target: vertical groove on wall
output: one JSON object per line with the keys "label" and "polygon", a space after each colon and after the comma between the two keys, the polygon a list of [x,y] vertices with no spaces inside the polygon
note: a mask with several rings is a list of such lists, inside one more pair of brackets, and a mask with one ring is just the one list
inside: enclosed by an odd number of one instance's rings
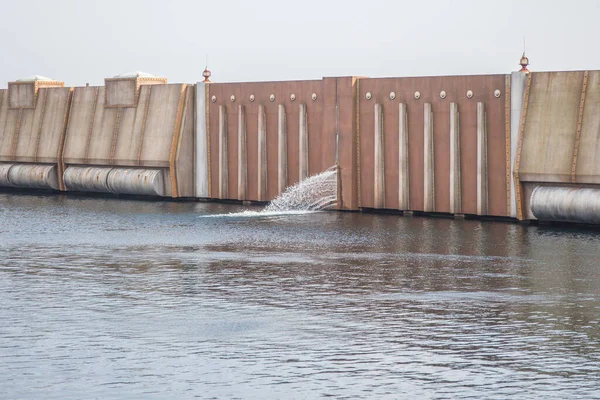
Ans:
{"label": "vertical groove on wall", "polygon": [[378,103],[374,105],[374,208],[385,208],[385,163],[384,159],[385,149],[384,117],[382,104]]}
{"label": "vertical groove on wall", "polygon": [[245,107],[239,104],[238,109],[238,200],[247,200],[247,189],[248,191],[247,178],[248,169],[247,162],[246,128],[246,120]]}
{"label": "vertical groove on wall", "polygon": [[278,109],[278,193],[282,193],[287,186],[288,180],[288,174],[287,143],[287,130],[285,106],[283,104],[279,104]]}
{"label": "vertical groove on wall", "polygon": [[91,116],[89,125],[84,158],[86,163],[89,163],[89,158],[90,144],[92,136],[94,123],[97,104],[99,93],[99,87],[96,87],[95,92],[95,96],[92,108]]}
{"label": "vertical groove on wall", "polygon": [[577,159],[580,140],[582,122],[584,109],[588,77],[588,71],[584,71],[581,94],[579,109],[578,120],[576,128],[576,135],[573,153],[571,175],[571,182],[576,183],[576,173]]}
{"label": "vertical groove on wall", "polygon": [[109,162],[111,165],[114,164],[114,161],[118,136],[120,125],[120,120],[123,110],[122,106],[117,109],[117,113],[113,130],[113,133],[111,143],[110,153],[109,158]]}
{"label": "vertical groove on wall", "polygon": [[451,213],[458,214],[462,214],[462,193],[461,170],[460,123],[460,116],[458,104],[453,101],[450,105],[450,209]]}
{"label": "vertical groove on wall", "polygon": [[187,94],[187,84],[182,84],[181,87],[179,100],[177,110],[176,118],[173,130],[172,140],[169,158],[169,168],[171,187],[171,197],[179,197],[177,181],[176,164],[177,153],[181,129],[182,121],[184,113],[184,109],[187,109],[186,92]]}
{"label": "vertical groove on wall", "polygon": [[307,111],[306,104],[300,104],[299,107],[299,181],[306,179],[309,175],[309,157],[308,150],[309,152],[308,130]]}
{"label": "vertical groove on wall", "polygon": [[36,137],[34,149],[34,161],[38,163],[39,146],[40,144],[43,125],[45,113],[45,109],[48,95],[48,89],[44,90],[44,94],[41,106],[41,113],[39,123],[39,127],[36,134]]}
{"label": "vertical groove on wall", "polygon": [[206,130],[207,152],[207,167],[208,189],[208,197],[212,197],[212,188],[211,181],[212,183],[211,166],[211,148],[210,125],[210,101],[209,103],[210,95],[210,84],[206,82],[205,91],[205,112]]}
{"label": "vertical groove on wall", "polygon": [[362,204],[361,201],[361,167],[360,132],[360,79],[357,79],[356,82],[355,101],[356,123],[356,154],[357,186],[357,206],[360,210]]}
{"label": "vertical groove on wall", "polygon": [[519,135],[516,159],[515,164],[515,181],[517,200],[517,216],[519,220],[523,220],[522,198],[521,194],[522,190],[521,185],[519,178],[519,171],[522,148],[524,132],[525,128],[527,111],[530,90],[533,73],[529,73],[527,79],[521,116]]}
{"label": "vertical groove on wall", "polygon": [[424,106],[424,202],[423,206],[425,212],[431,212],[435,211],[435,180],[434,171],[435,163],[434,156],[433,115],[431,103],[425,103]]}
{"label": "vertical groove on wall", "polygon": [[228,154],[227,149],[227,115],[225,106],[219,104],[219,198],[224,199],[228,197]]}
{"label": "vertical groove on wall", "polygon": [[22,121],[23,113],[23,108],[19,108],[16,122],[15,129],[13,136],[10,158],[12,160],[16,160],[16,152],[18,144],[19,137],[20,135],[20,129]]}
{"label": "vertical groove on wall", "polygon": [[399,210],[410,210],[410,189],[409,166],[408,130],[407,107],[406,103],[400,103],[399,106]]}
{"label": "vertical groove on wall", "polygon": [[259,105],[258,108],[258,197],[259,201],[266,201],[267,195],[267,144],[266,140],[267,136],[266,131],[266,114],[264,105]]}
{"label": "vertical groove on wall", "polygon": [[68,95],[67,100],[61,133],[58,150],[58,157],[57,161],[58,173],[59,188],[62,192],[66,190],[64,183],[63,176],[65,168],[64,157],[64,148],[69,127],[69,123],[71,114],[73,101],[72,101],[74,90],[73,88],[70,88]]}
{"label": "vertical groove on wall", "polygon": [[145,132],[149,108],[151,99],[152,89],[152,85],[148,85],[148,93],[145,106],[144,111],[141,130],[139,145],[137,155],[137,165],[141,165],[141,161]]}
{"label": "vertical groove on wall", "polygon": [[487,145],[487,119],[485,105],[483,102],[478,102],[477,105],[477,211],[478,215],[488,215],[488,168]]}

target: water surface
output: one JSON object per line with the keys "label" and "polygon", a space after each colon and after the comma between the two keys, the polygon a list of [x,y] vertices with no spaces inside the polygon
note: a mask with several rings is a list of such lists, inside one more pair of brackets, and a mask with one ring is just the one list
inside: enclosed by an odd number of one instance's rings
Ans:
{"label": "water surface", "polygon": [[333,212],[259,215],[256,207],[241,215],[228,215],[248,207],[206,203],[153,202],[75,197],[0,194],[0,399],[113,399],[216,398],[220,399],[311,398],[598,398],[600,370],[600,233],[592,230],[521,226],[517,224]]}

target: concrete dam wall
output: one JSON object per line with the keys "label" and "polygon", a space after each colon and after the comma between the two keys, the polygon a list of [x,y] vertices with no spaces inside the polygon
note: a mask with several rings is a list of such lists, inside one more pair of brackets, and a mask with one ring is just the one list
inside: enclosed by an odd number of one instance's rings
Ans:
{"label": "concrete dam wall", "polygon": [[600,71],[534,72],[523,71],[510,74],[461,76],[374,78],[344,77],[282,82],[168,84],[166,79],[138,73],[106,78],[104,87],[65,87],[63,82],[39,77],[8,83],[8,89],[0,89],[0,186],[72,191],[97,192],[246,201],[271,201],[287,187],[338,164],[338,209],[349,210],[371,209],[552,220],[598,223],[595,204],[600,182],[600,134]]}
{"label": "concrete dam wall", "polygon": [[1,174],[0,186],[43,188],[65,191],[88,191],[178,197],[189,197],[194,195],[193,168],[194,122],[194,85],[167,84],[165,79],[134,74],[105,80],[105,87],[83,87],[65,88],[63,82],[34,78],[9,84],[8,90],[0,90],[0,171],[6,171]]}

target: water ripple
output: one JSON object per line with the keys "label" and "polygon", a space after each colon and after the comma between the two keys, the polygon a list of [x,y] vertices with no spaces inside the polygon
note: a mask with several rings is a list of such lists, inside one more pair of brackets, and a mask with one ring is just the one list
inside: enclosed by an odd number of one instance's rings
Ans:
{"label": "water ripple", "polygon": [[0,398],[47,399],[250,398],[478,398],[598,398],[597,381],[600,371],[600,271],[596,264],[600,235],[592,231],[548,231],[500,223],[442,220],[344,213],[318,213],[270,218],[231,218],[223,215],[243,211],[242,207],[201,203],[158,203],[100,199],[0,195]]}

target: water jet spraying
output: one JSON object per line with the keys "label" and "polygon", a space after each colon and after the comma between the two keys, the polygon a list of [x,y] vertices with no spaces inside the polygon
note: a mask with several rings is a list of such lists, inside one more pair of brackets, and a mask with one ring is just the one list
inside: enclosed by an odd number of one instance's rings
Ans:
{"label": "water jet spraying", "polygon": [[269,204],[264,210],[265,212],[288,211],[320,211],[334,208],[337,204],[338,192],[338,166],[336,165],[318,174],[309,177],[289,187]]}

